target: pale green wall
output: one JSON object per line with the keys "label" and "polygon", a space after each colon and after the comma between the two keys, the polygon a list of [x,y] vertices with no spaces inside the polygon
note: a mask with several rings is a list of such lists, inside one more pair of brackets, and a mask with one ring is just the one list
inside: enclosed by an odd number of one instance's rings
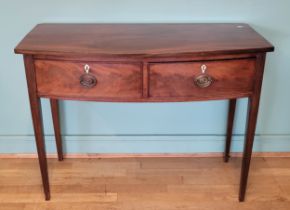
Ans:
{"label": "pale green wall", "polygon": [[[22,57],[13,53],[13,49],[23,36],[37,23],[51,22],[162,22],[243,22],[248,23],[275,45],[276,49],[274,53],[269,54],[267,60],[257,132],[257,138],[255,149],[259,151],[290,151],[290,55],[290,1],[284,0],[218,0],[142,0],[124,0],[120,1],[112,0],[83,0],[79,1],[67,0],[52,0],[48,1],[32,0],[21,1],[9,0],[0,2],[0,67],[0,152],[6,153],[19,152],[35,152],[33,135]],[[225,131],[227,105],[225,101],[212,102],[156,104],[95,103],[85,102],[61,102],[61,108],[63,131],[66,141],[67,152],[205,152],[222,150]],[[239,151],[242,147],[245,120],[246,100],[241,100],[238,105],[238,110],[235,127],[234,150]],[[48,152],[54,152],[50,112],[48,101],[44,99],[43,108],[48,147]]]}

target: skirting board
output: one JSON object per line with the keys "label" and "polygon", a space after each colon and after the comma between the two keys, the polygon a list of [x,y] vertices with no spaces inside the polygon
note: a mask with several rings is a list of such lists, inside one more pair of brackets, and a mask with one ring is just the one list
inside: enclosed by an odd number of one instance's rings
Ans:
{"label": "skirting board", "polygon": [[[221,153],[224,151],[225,137],[224,135],[183,135],[177,134],[175,135],[105,135],[83,136],[63,136],[63,146],[65,154],[147,154],[190,154],[188,155],[204,153]],[[35,140],[33,135],[29,136],[0,136],[0,154],[35,154],[36,152]],[[254,152],[270,153],[275,152],[290,152],[290,135],[256,135],[254,145]],[[242,152],[244,145],[244,135],[234,135],[231,151],[235,153]],[[48,154],[56,154],[56,149],[54,136],[50,135],[45,136],[46,148]]]}
{"label": "skirting board", "polygon": [[[86,159],[90,158],[93,159],[93,158],[97,159],[102,158],[102,159],[109,158],[163,158],[168,157],[178,158],[199,157],[223,157],[223,153],[206,153],[184,154],[176,154],[172,153],[164,154],[166,153],[154,154],[132,154],[134,153],[128,154],[96,154],[90,153],[92,154],[68,154],[64,155],[64,158],[80,158]],[[254,154],[253,152],[253,157],[290,157],[290,152],[255,152]],[[21,159],[26,158],[37,158],[37,154],[0,154],[0,159],[5,159],[3,158],[10,159],[17,158]],[[231,153],[231,157],[241,157],[243,153]],[[57,158],[57,154],[48,154],[47,157],[50,158]]]}

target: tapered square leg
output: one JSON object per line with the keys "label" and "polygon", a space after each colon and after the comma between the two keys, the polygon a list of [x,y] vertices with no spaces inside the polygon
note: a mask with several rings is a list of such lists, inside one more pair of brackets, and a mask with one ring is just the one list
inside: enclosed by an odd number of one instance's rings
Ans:
{"label": "tapered square leg", "polygon": [[245,139],[244,150],[242,160],[242,167],[241,171],[240,184],[239,201],[244,201],[246,192],[248,177],[253,146],[256,126],[257,119],[258,113],[259,105],[261,90],[263,74],[264,70],[265,58],[265,54],[260,54],[257,56],[256,67],[256,81],[255,81],[253,94],[249,97],[248,104],[248,113],[246,129],[246,135]]}
{"label": "tapered square leg", "polygon": [[63,160],[63,155],[62,142],[61,133],[60,124],[59,113],[59,109],[58,100],[54,99],[50,99],[51,110],[52,114],[53,124],[54,128],[55,138],[57,148],[58,160],[61,161]]}
{"label": "tapered square leg", "polygon": [[224,162],[228,162],[230,155],[229,156],[231,144],[232,138],[233,127],[235,111],[236,109],[236,99],[230,99],[229,102],[228,120],[227,121],[227,133],[225,147],[224,158]]}
{"label": "tapered square leg", "polygon": [[45,149],[45,145],[43,133],[43,127],[42,116],[40,99],[37,95],[36,84],[35,72],[33,60],[32,56],[24,56],[25,67],[27,80],[31,111],[34,130],[37,149],[40,168],[42,179],[43,187],[46,201],[50,199],[50,191],[48,174],[47,165],[46,153]]}
{"label": "tapered square leg", "polygon": [[248,110],[247,129],[245,142],[243,155],[242,162],[241,176],[240,183],[240,189],[239,200],[244,202],[246,190],[248,177],[252,152],[252,149],[254,140],[256,123],[257,119],[258,107],[258,103],[259,103],[256,98],[250,98],[249,101],[248,106]]}

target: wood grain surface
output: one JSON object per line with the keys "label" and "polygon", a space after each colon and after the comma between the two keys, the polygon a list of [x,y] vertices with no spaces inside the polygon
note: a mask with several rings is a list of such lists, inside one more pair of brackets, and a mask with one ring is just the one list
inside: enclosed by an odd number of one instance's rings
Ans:
{"label": "wood grain surface", "polygon": [[41,181],[38,168],[37,159],[0,159],[0,210],[77,210],[81,209],[92,210],[99,209],[110,210],[114,209],[131,210],[137,210],[141,209],[148,210],[213,210],[217,209],[230,210],[236,209],[241,210],[288,210],[290,205],[290,158],[253,158],[252,163],[247,198],[247,202],[241,203],[237,202],[238,180],[241,158],[232,158],[228,164],[223,163],[221,158],[154,158],[88,159],[67,159],[60,164],[56,159],[48,159],[50,170],[52,198],[49,202],[43,200]]}
{"label": "wood grain surface", "polygon": [[[187,97],[194,99],[206,99],[213,98],[217,99],[219,98],[238,97],[250,95],[253,90],[253,83],[255,76],[255,59],[245,59],[243,60],[235,60],[213,61],[189,62],[163,63],[151,64],[149,68],[150,69],[149,76],[149,96],[153,98]],[[194,79],[198,76],[202,74],[201,68],[202,64],[207,66],[206,74],[212,77],[213,81],[209,87],[201,88],[194,84]]]}
{"label": "wood grain surface", "polygon": [[[117,99],[124,98],[140,98],[142,95],[142,75],[140,63],[126,64],[128,63],[105,63],[101,62],[97,63],[87,62],[63,62],[57,61],[35,60],[36,78],[38,90],[38,94],[41,96],[68,97],[75,98],[106,98],[108,99],[113,98]],[[90,67],[90,71],[89,73],[95,76],[97,80],[96,86],[89,88],[83,87],[80,83],[80,79],[81,75],[85,74],[84,67],[87,63]]]}
{"label": "wood grain surface", "polygon": [[235,23],[231,24],[219,24],[216,23],[212,24],[41,24],[36,26],[20,43],[15,49],[16,53],[28,54],[61,55],[91,55],[113,57],[111,56],[138,57],[177,56],[191,55],[210,54],[244,53],[273,51],[273,46],[246,24]]}

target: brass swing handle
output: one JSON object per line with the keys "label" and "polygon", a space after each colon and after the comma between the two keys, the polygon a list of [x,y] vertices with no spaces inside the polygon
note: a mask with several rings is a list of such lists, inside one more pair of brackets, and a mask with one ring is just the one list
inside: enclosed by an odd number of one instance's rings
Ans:
{"label": "brass swing handle", "polygon": [[202,74],[197,76],[194,78],[194,83],[197,87],[201,88],[205,88],[210,86],[213,82],[213,81],[212,77],[206,74]]}
{"label": "brass swing handle", "polygon": [[93,74],[89,73],[90,67],[87,63],[84,67],[84,69],[85,73],[81,75],[80,80],[81,87],[82,86],[86,88],[91,88],[95,86],[96,86],[97,82],[97,80],[95,76]]}

